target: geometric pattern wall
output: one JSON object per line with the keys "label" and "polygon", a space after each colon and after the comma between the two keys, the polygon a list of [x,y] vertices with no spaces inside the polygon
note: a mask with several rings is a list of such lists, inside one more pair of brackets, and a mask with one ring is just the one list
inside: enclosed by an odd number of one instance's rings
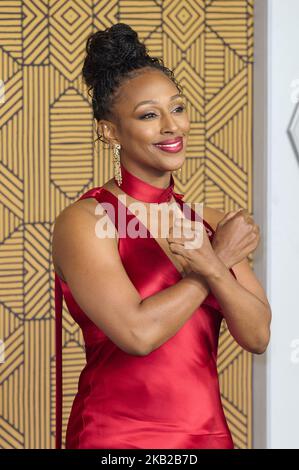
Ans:
{"label": "geometric pattern wall", "polygon": [[[54,273],[51,261],[51,238],[55,217],[89,188],[101,185],[113,176],[112,155],[100,142],[95,143],[95,124],[92,118],[90,102],[80,74],[88,34],[118,22],[128,23],[135,29],[152,54],[163,58],[167,66],[172,68],[187,97],[187,109],[191,123],[186,160],[180,175],[175,175],[176,190],[185,194],[185,201],[202,202],[208,206],[228,211],[244,207],[252,214],[252,98],[253,48],[253,0],[222,1],[218,0],[118,0],[19,0],[0,3],[0,78],[4,86],[4,97],[0,101],[0,339],[4,345],[4,360],[0,365],[0,448],[55,448],[55,372]],[[252,356],[234,341],[223,320],[219,342],[218,370],[224,409],[236,448],[252,448]],[[63,442],[67,422],[79,375],[85,363],[83,336],[64,305],[63,314]]]}

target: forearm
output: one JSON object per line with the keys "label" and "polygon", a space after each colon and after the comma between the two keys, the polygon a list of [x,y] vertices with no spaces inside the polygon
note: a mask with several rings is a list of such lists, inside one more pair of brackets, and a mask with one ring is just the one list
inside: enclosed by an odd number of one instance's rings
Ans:
{"label": "forearm", "polygon": [[208,294],[210,290],[204,278],[198,274],[190,273],[177,283],[143,300],[140,304],[140,308],[138,314],[139,321],[137,334],[143,346],[143,350],[150,352],[157,348],[173,336],[185,323],[204,300]]}
{"label": "forearm", "polygon": [[269,341],[270,334],[271,308],[241,285],[234,277],[226,266],[220,260],[213,273],[205,278],[211,291],[216,298],[221,308],[229,330],[232,335],[243,348],[254,353],[260,353],[264,352]]}

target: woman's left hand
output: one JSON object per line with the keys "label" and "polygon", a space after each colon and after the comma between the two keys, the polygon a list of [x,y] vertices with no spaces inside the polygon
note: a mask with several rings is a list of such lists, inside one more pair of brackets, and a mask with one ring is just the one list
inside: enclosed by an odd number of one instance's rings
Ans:
{"label": "woman's left hand", "polygon": [[195,272],[204,276],[210,275],[216,265],[219,265],[220,261],[215,252],[211,244],[207,233],[205,227],[202,222],[197,221],[195,222],[185,218],[175,218],[175,231],[172,225],[170,228],[169,236],[167,239],[170,249],[179,259],[183,267],[185,273]]}

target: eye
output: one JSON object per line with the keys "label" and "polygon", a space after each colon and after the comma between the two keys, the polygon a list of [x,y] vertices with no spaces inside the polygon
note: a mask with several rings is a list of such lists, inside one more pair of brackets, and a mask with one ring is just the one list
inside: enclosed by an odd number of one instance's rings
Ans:
{"label": "eye", "polygon": [[148,113],[144,115],[139,118],[140,119],[144,119],[148,117],[148,116],[155,115],[155,113]]}
{"label": "eye", "polygon": [[[151,113],[153,112],[149,113],[148,113],[140,117],[138,118],[140,119],[147,120],[149,120],[144,118],[147,118],[149,116],[155,115],[155,113]],[[176,108],[174,109],[178,110],[176,109],[181,109],[180,113],[181,112],[183,112],[185,108],[185,105],[181,105]]]}

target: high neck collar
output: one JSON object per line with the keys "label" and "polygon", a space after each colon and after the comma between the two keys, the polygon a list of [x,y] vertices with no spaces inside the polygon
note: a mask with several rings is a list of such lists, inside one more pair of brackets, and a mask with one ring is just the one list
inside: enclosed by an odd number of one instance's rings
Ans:
{"label": "high neck collar", "polygon": [[[182,199],[185,195],[174,192],[174,179],[171,173],[169,186],[166,188],[159,188],[148,183],[129,172],[121,163],[122,182],[120,188],[127,194],[133,197],[133,198],[144,202],[157,203],[170,202],[172,195],[176,198]],[[114,180],[116,185],[118,183]]]}

